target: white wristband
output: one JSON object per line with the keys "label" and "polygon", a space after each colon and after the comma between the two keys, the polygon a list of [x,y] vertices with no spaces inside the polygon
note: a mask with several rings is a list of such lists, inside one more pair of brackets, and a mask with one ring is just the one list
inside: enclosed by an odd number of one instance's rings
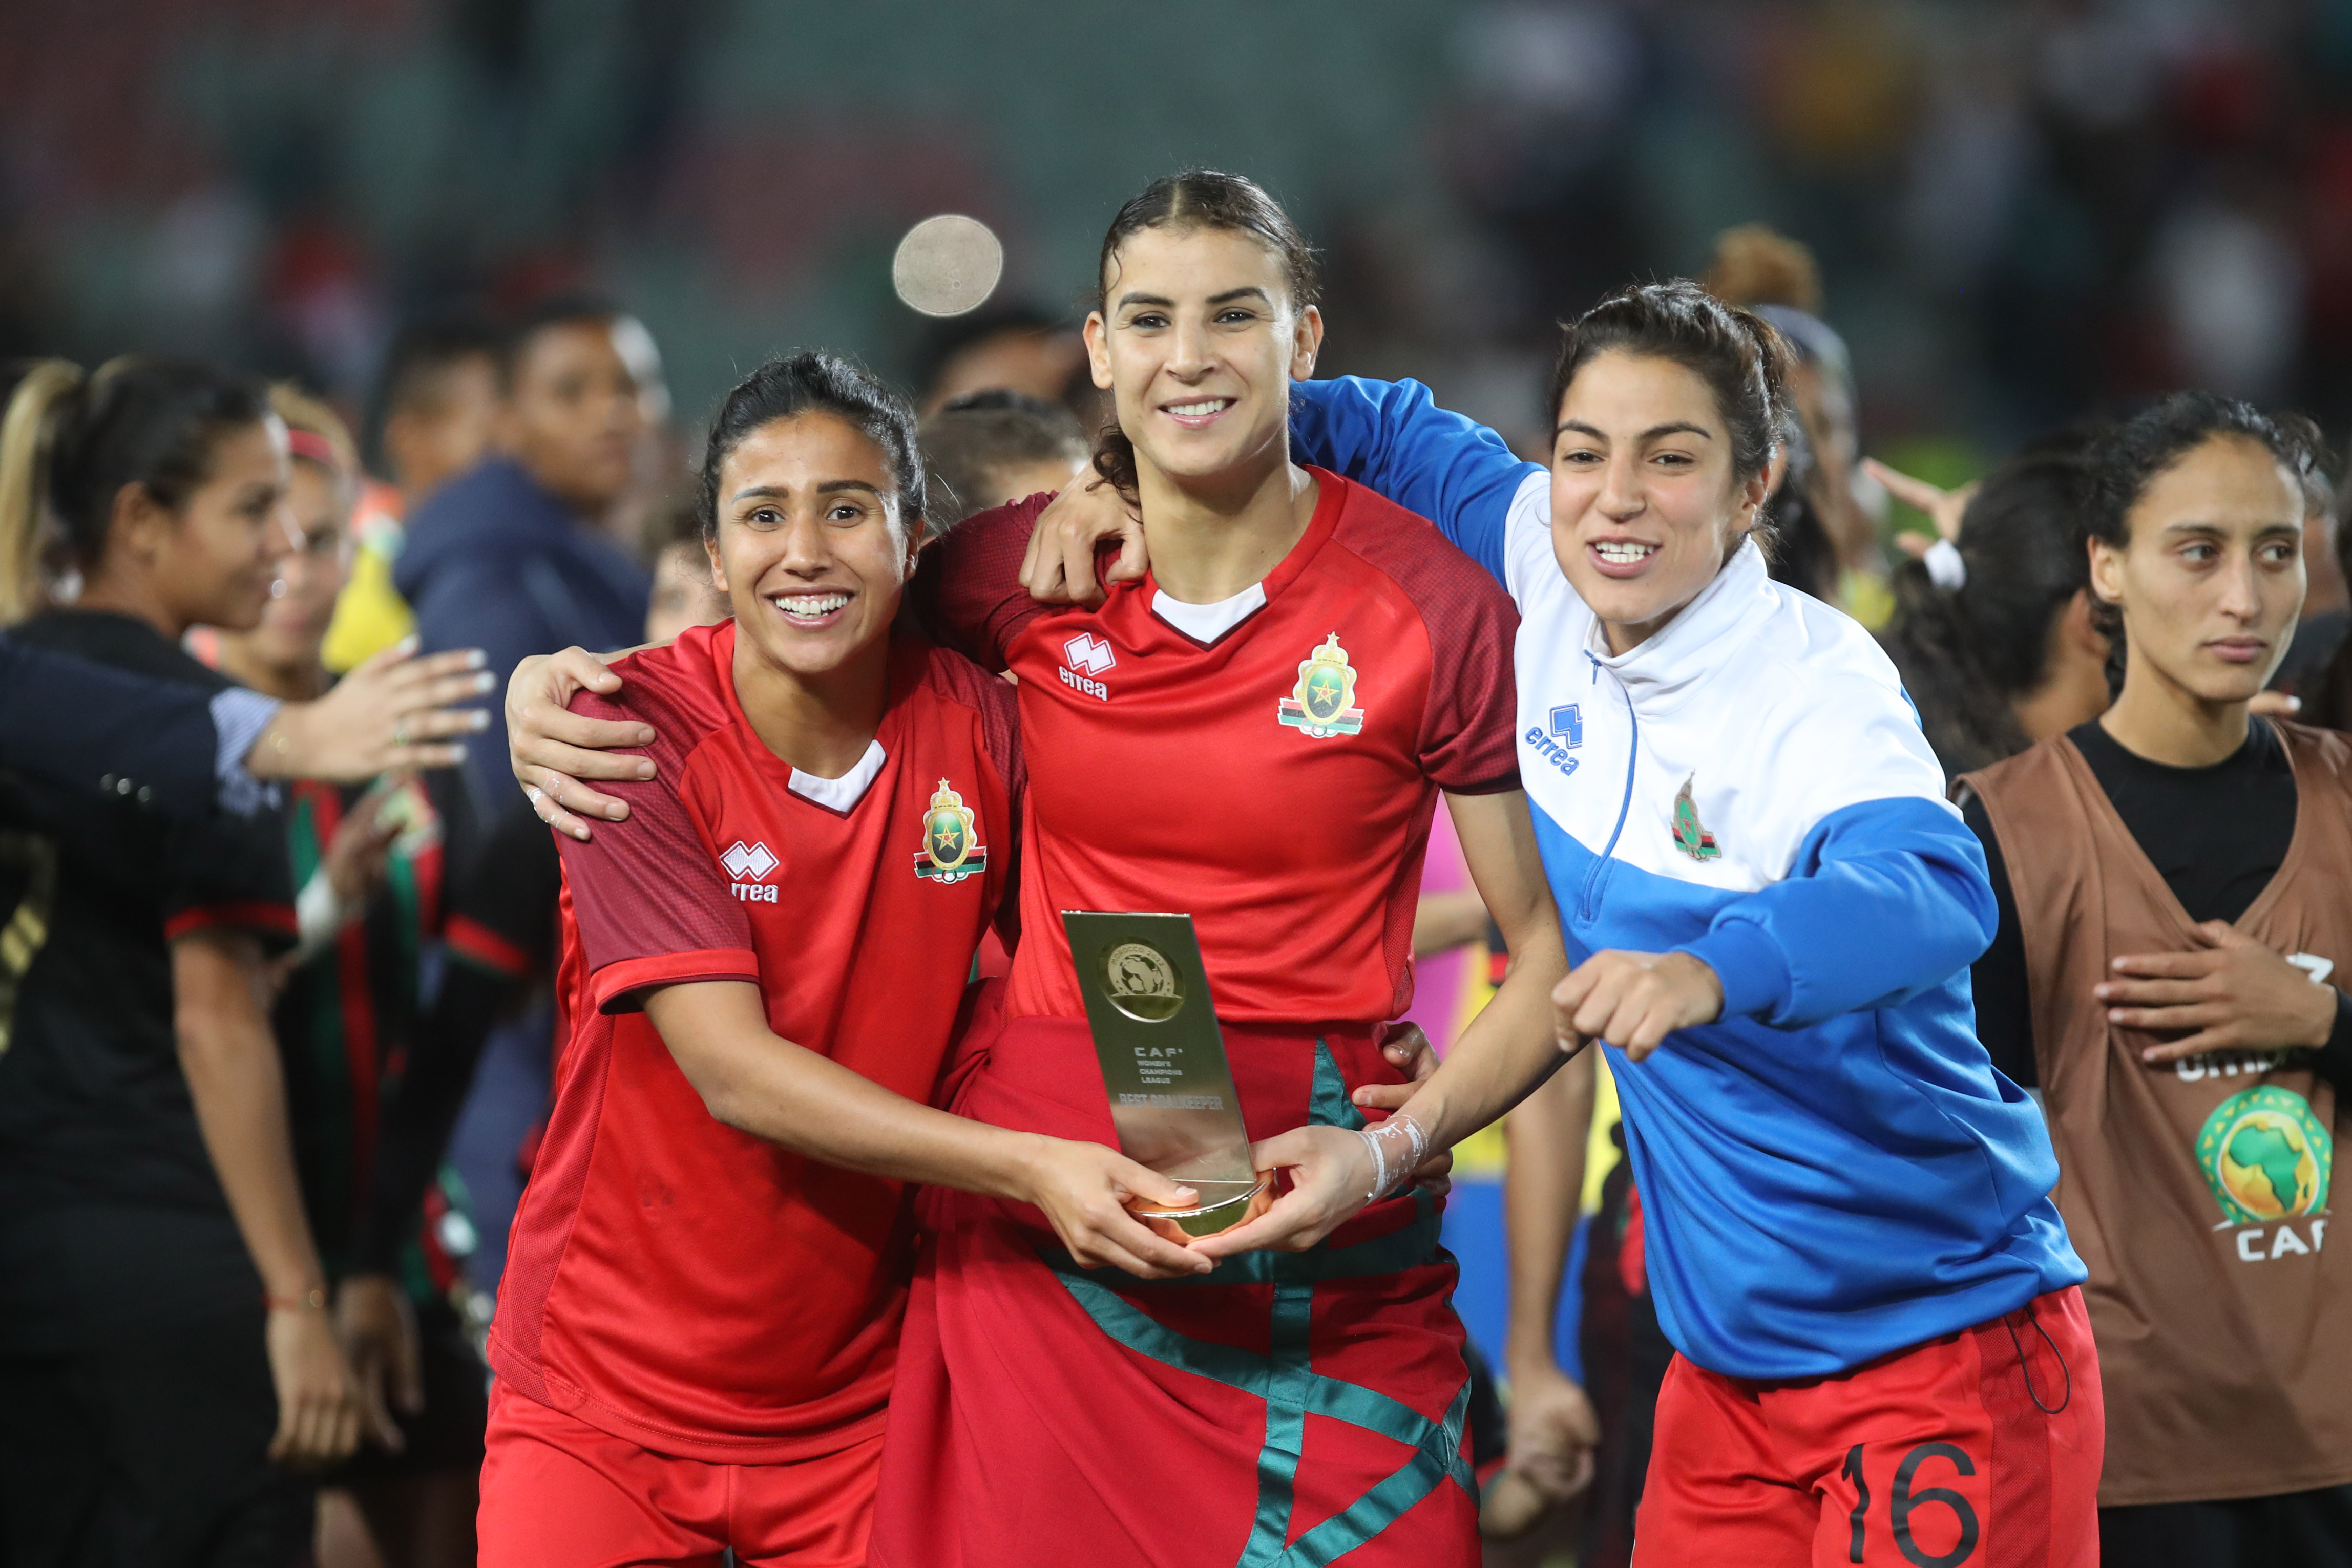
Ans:
{"label": "white wristband", "polygon": [[1370,1130],[1357,1129],[1357,1134],[1364,1143],[1370,1154],[1375,1166],[1373,1182],[1365,1200],[1367,1206],[1378,1202],[1385,1193],[1391,1179],[1386,1153],[1381,1142]]}

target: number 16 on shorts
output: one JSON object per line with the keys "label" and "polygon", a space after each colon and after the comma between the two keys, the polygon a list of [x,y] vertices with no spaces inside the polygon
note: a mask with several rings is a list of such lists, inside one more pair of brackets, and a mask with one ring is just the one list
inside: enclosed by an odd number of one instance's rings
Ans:
{"label": "number 16 on shorts", "polygon": [[[1851,1493],[1843,1517],[1848,1538],[1844,1563],[1872,1565],[1902,1562],[1922,1568],[1960,1568],[1975,1560],[1982,1529],[1979,1503],[1988,1486],[1978,1464],[1958,1444],[1938,1440],[1915,1443],[1854,1444],[1848,1451],[1837,1481]],[[1829,1509],[1824,1509],[1823,1531],[1830,1528]]]}

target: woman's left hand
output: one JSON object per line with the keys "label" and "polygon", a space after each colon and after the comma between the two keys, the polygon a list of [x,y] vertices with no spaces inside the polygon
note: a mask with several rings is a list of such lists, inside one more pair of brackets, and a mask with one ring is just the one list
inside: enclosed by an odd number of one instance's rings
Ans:
{"label": "woman's left hand", "polygon": [[1288,1169],[1292,1185],[1263,1217],[1192,1244],[1192,1249],[1213,1259],[1255,1249],[1301,1251],[1312,1248],[1366,1206],[1377,1171],[1364,1139],[1352,1131],[1324,1124],[1295,1129],[1253,1145],[1253,1161],[1258,1170]]}

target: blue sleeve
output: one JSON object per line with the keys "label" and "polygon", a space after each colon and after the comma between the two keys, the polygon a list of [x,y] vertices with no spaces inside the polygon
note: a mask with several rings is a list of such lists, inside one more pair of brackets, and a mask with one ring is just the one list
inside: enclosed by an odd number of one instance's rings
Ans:
{"label": "blue sleeve", "polygon": [[1705,936],[1681,948],[1713,967],[1724,987],[1726,1016],[1749,1016],[1778,1029],[1803,1028],[1842,1014],[1895,1007],[1953,977],[1982,955],[1996,933],[1997,911],[1980,845],[1960,818],[1929,799],[1896,798],[1846,806],[1814,824],[1786,879],[1724,905]]}
{"label": "blue sleeve", "polygon": [[1294,456],[1356,481],[1433,522],[1452,542],[1507,586],[1505,541],[1509,506],[1529,474],[1542,469],[1516,457],[1497,433],[1435,405],[1426,386],[1411,380],[1394,382],[1347,377],[1293,383],[1291,424]]}

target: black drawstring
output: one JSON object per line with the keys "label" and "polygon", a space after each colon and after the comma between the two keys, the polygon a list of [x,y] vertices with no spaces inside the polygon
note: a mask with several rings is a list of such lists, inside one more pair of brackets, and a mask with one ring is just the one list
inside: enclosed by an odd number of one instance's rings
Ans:
{"label": "black drawstring", "polygon": [[2058,1405],[2053,1406],[2043,1404],[2034,1385],[2030,1365],[2027,1362],[2021,1340],[2012,1320],[2014,1314],[2005,1314],[2002,1321],[2009,1332],[2022,1371],[2030,1399],[2044,1415],[2054,1416],[2064,1411],[2071,1403],[2071,1372],[2053,1338],[2039,1322],[2038,1316],[2030,1303],[2023,1311],[2030,1323],[2048,1345],[2065,1379],[2065,1389]]}

